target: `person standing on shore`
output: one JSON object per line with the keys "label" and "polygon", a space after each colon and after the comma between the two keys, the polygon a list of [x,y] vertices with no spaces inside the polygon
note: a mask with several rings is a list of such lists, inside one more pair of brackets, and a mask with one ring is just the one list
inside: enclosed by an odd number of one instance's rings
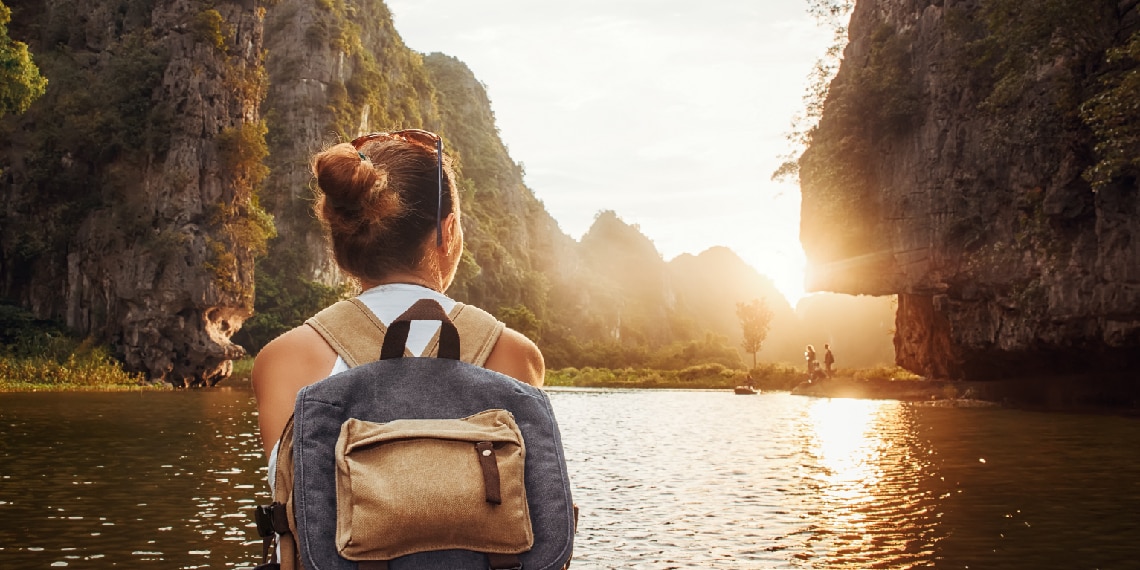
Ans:
{"label": "person standing on shore", "polygon": [[833,370],[832,368],[835,361],[834,357],[830,348],[829,344],[825,344],[825,354],[824,358],[825,372],[827,377],[831,378],[833,374]]}
{"label": "person standing on shore", "polygon": [[807,372],[809,381],[814,380],[816,365],[816,353],[812,344],[808,344],[805,349],[805,359],[807,363]]}

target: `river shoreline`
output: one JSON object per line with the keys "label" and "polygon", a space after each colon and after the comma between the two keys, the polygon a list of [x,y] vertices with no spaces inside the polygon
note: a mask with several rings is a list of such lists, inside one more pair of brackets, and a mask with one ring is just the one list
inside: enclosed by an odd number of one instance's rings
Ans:
{"label": "river shoreline", "polygon": [[882,399],[927,403],[940,406],[969,407],[996,406],[1034,410],[1140,416],[1140,399],[1124,385],[1092,381],[1082,376],[1056,376],[1052,377],[984,381],[916,380],[858,380],[851,378],[834,378],[801,383],[791,390],[792,394],[812,397],[833,398]]}
{"label": "river shoreline", "polygon": [[[841,369],[836,377],[803,382],[803,375],[784,365],[753,370],[753,385],[760,392],[789,392],[793,395],[823,398],[843,398],[904,401],[943,407],[1003,407],[1052,411],[1121,414],[1140,417],[1140,398],[1129,391],[1127,383],[1090,382],[1086,377],[1066,376],[990,381],[961,381],[884,377],[886,370],[874,369],[855,371]],[[726,369],[718,366],[702,366],[679,371],[620,369],[565,369],[548,371],[546,386],[553,388],[660,390],[732,390],[734,386],[746,383],[747,371]],[[169,384],[83,383],[54,382],[50,383],[13,382],[0,377],[0,393],[31,392],[129,392],[174,390]],[[233,376],[219,384],[218,388],[249,389],[252,358],[236,362]]]}

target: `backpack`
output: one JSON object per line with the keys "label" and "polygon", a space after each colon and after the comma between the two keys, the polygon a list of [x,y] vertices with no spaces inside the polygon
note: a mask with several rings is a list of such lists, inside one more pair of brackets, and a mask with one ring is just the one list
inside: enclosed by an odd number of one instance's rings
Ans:
{"label": "backpack", "polygon": [[[458,303],[450,318],[434,300],[420,300],[386,328],[356,299],[337,303],[308,321],[350,365],[350,369],[299,390],[293,415],[279,440],[273,504],[257,508],[256,518],[266,563],[258,567],[291,570],[413,570],[500,569],[557,570],[569,566],[577,519],[557,422],[544,391],[471,363],[484,363],[504,325],[475,307]],[[407,358],[405,345],[412,320],[439,320],[442,327],[425,354],[439,347],[436,358]],[[456,322],[461,322],[466,334],[462,351]]]}

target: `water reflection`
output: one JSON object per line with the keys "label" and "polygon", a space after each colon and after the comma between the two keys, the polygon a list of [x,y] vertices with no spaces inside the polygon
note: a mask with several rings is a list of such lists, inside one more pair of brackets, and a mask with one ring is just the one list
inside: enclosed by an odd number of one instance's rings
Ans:
{"label": "water reflection", "polygon": [[[724,568],[1133,568],[1140,557],[1140,467],[1140,422],[1133,419],[988,410],[921,408],[895,402],[811,399],[781,394],[742,397],[723,392],[553,390],[580,516],[573,568]],[[163,394],[0,394],[0,568],[228,568],[252,566],[260,549],[248,513],[266,496],[254,407],[249,391],[209,391]]]}
{"label": "water reflection", "polygon": [[811,515],[811,521],[797,532],[804,539],[797,559],[813,562],[810,567],[856,567],[903,568],[928,558],[932,551],[935,519],[926,515],[934,508],[933,494],[922,485],[931,475],[931,450],[914,437],[914,410],[896,402],[834,399],[813,401],[805,407],[801,473],[803,488],[812,490],[810,494],[795,494],[798,507]]}
{"label": "water reflection", "polygon": [[248,392],[205,391],[185,393],[117,394],[2,394],[0,418],[0,568],[74,567],[79,568],[223,568],[245,566],[255,560],[256,547],[252,541],[250,509],[259,500],[264,461],[257,450],[256,421]]}

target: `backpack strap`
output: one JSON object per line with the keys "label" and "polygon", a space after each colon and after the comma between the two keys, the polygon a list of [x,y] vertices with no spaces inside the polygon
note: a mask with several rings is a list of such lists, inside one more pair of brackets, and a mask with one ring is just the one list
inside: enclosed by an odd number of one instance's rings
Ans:
{"label": "backpack strap", "polygon": [[[319,333],[322,337],[344,360],[350,368],[378,360],[387,328],[358,298],[336,302],[304,322]],[[459,332],[461,353],[460,360],[479,366],[483,366],[505,328],[504,324],[481,308],[457,302],[448,315]],[[438,331],[429,342],[424,352],[425,357],[438,355],[439,343]],[[414,356],[410,352],[405,349],[405,356]]]}
{"label": "backpack strap", "polygon": [[376,360],[380,357],[378,349],[388,328],[358,299],[354,298],[340,301],[326,308],[306,321],[305,324],[315,329],[346,363],[351,368]]}
{"label": "backpack strap", "polygon": [[[460,340],[460,360],[479,366],[483,366],[506,327],[491,314],[475,306],[461,303],[457,303],[450,313],[450,318],[459,332]],[[429,344],[425,354],[434,355],[438,352],[438,332]]]}

